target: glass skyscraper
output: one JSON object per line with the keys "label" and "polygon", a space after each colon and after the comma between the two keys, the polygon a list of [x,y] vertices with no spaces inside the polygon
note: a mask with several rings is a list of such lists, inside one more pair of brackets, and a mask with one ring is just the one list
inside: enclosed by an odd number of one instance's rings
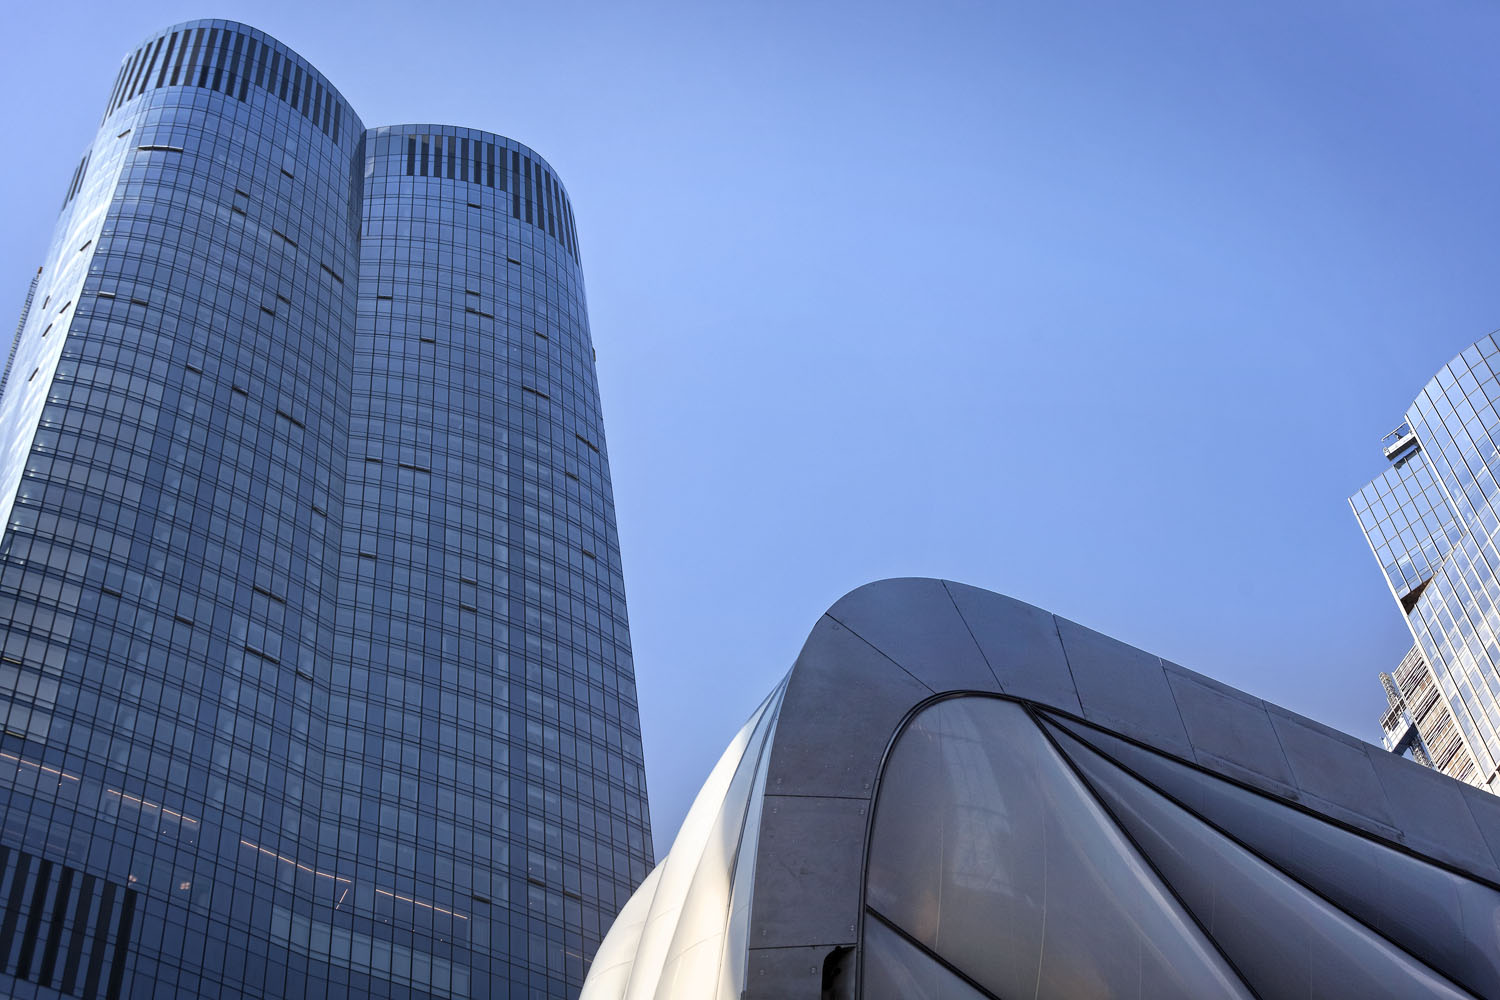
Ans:
{"label": "glass skyscraper", "polygon": [[1383,724],[1390,749],[1416,748],[1416,756],[1461,779],[1496,792],[1500,750],[1500,507],[1496,478],[1500,473],[1500,343],[1493,334],[1468,347],[1424,387],[1399,426],[1383,440],[1387,469],[1349,501],[1411,630],[1416,646],[1393,675],[1383,677],[1392,709],[1408,716],[1418,738],[1413,742],[1405,718],[1389,713]]}
{"label": "glass skyscraper", "polygon": [[68,180],[56,232],[28,299],[0,394],[0,994],[22,997],[560,997],[576,995],[602,931],[653,863],[620,558],[573,208],[554,170],[527,146],[488,132],[434,125],[367,128],[327,78],[276,40],[235,22],[195,21],[156,34],[125,57],[95,137]]}

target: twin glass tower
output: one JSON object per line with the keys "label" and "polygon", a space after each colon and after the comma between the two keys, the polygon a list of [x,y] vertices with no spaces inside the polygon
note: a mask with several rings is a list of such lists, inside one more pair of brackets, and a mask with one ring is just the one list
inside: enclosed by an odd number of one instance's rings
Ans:
{"label": "twin glass tower", "polygon": [[572,204],[553,169],[527,146],[491,133],[429,124],[368,129],[327,78],[275,39],[232,21],[193,21],[156,34],[125,57],[96,136],[68,181],[62,212],[17,332],[0,397],[0,993],[17,996],[551,998],[576,994],[603,929],[653,864],[639,725],[614,509]]}

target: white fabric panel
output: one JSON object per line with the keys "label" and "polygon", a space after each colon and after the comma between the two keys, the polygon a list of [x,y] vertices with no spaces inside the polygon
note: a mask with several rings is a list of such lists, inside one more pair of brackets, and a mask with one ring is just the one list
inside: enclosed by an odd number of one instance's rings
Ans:
{"label": "white fabric panel", "polygon": [[601,943],[579,1000],[737,1000],[744,986],[750,888],[769,749],[786,682],[782,681],[734,738],[710,774],[684,820],[670,850],[627,903]]}

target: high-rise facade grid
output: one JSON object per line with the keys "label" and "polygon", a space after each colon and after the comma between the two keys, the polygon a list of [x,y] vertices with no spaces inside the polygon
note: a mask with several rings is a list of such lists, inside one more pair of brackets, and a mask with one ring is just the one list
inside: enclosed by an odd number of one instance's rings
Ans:
{"label": "high-rise facade grid", "polygon": [[1500,503],[1496,478],[1500,471],[1500,342],[1491,334],[1467,348],[1424,387],[1400,425],[1383,440],[1387,468],[1349,501],[1411,631],[1415,645],[1394,674],[1382,675],[1391,707],[1382,723],[1388,748],[1412,751],[1452,777],[1500,792],[1500,617]]}
{"label": "high-rise facade grid", "polygon": [[275,39],[232,21],[193,21],[152,36],[122,63],[97,135],[69,180],[61,216],[17,333],[0,398],[0,989],[13,996],[213,996],[550,997],[576,994],[603,929],[653,862],[614,509],[572,206],[554,170],[528,147],[492,133],[430,124],[368,129],[327,79]]}

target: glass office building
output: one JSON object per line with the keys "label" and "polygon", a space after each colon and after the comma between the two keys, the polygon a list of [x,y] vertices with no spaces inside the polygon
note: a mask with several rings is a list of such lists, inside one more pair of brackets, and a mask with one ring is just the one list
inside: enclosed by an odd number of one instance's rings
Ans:
{"label": "glass office building", "polygon": [[21,997],[562,997],[576,995],[605,926],[652,865],[641,746],[614,510],[572,204],[555,171],[530,148],[493,133],[435,125],[368,128],[325,76],[273,38],[235,22],[196,21],[163,31],[129,52],[114,81],[98,132],[66,184],[61,216],[20,324],[0,398],[0,994]]}
{"label": "glass office building", "polygon": [[1500,799],[1047,612],[986,591],[939,580],[888,580],[853,591],[819,619],[789,674],[759,707],[710,775],[667,855],[621,912],[591,967],[582,1000],[1071,1000],[1108,997],[1117,1000],[1465,1000],[1500,996]]}
{"label": "glass office building", "polygon": [[[1422,701],[1425,690],[1437,692],[1456,727],[1461,746],[1450,759],[1448,773],[1496,792],[1500,761],[1500,548],[1500,498],[1495,494],[1500,465],[1500,344],[1492,335],[1468,347],[1424,387],[1399,426],[1382,441],[1388,467],[1349,501],[1405,619],[1426,667],[1396,685],[1403,700]],[[1393,730],[1387,726],[1387,744],[1392,745]]]}

